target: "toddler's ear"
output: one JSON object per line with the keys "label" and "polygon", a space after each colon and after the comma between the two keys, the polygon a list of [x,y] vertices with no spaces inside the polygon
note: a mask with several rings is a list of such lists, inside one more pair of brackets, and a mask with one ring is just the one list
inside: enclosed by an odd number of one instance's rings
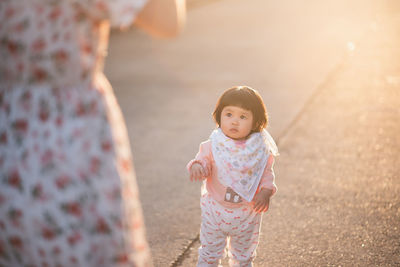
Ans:
{"label": "toddler's ear", "polygon": [[260,123],[254,123],[252,131],[257,131],[259,128],[260,127]]}

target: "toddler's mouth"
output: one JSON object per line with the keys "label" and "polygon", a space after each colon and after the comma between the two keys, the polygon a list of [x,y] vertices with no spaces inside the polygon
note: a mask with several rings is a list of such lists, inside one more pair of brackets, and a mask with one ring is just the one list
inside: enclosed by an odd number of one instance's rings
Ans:
{"label": "toddler's mouth", "polygon": [[236,133],[238,132],[238,129],[233,128],[229,130],[231,131],[229,132]]}

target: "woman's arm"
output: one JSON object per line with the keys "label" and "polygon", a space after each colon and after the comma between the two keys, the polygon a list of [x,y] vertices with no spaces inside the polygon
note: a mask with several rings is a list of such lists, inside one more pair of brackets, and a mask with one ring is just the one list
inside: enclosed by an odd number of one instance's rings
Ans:
{"label": "woman's arm", "polygon": [[138,15],[135,22],[135,25],[152,35],[158,37],[172,37],[177,35],[182,29],[186,19],[186,9],[185,0],[149,0],[149,1]]}

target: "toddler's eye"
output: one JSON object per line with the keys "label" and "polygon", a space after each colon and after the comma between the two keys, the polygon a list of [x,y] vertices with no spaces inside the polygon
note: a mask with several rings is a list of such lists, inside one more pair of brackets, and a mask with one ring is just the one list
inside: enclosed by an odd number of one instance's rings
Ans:
{"label": "toddler's eye", "polygon": [[230,113],[226,113],[227,118],[228,117],[231,117],[233,115]]}
{"label": "toddler's eye", "polygon": [[247,117],[243,115],[241,115],[240,118],[242,119],[246,119]]}

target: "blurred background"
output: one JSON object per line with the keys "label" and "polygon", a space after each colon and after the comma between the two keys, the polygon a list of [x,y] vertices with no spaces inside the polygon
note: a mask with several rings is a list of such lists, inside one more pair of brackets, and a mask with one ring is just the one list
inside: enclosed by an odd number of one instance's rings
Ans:
{"label": "blurred background", "polygon": [[[318,108],[312,108],[321,91],[340,79],[340,74],[356,62],[359,70],[371,68],[392,81],[394,96],[398,100],[400,79],[398,44],[400,29],[400,0],[280,0],[188,0],[187,24],[183,33],[175,39],[163,40],[153,39],[136,29],[131,29],[127,32],[112,32],[105,71],[114,89],[127,123],[147,229],[147,235],[152,251],[155,266],[192,266],[196,254],[197,238],[200,222],[200,183],[190,183],[185,167],[188,161],[194,157],[198,150],[199,143],[206,140],[214,127],[211,114],[218,97],[226,89],[236,85],[247,85],[259,91],[264,99],[270,118],[268,129],[281,146],[282,156],[277,162],[277,183],[280,190],[263,226],[268,228],[268,220],[281,216],[295,216],[278,213],[277,209],[296,202],[284,185],[296,183],[292,178],[297,174],[286,172],[298,156],[287,144],[305,132],[295,128],[308,113],[318,112]],[[392,240],[393,264],[399,259],[400,250],[399,237],[399,220],[395,219],[391,228],[396,234],[383,240]],[[261,242],[259,252],[259,266],[266,266],[263,262],[271,259]],[[355,75],[347,79],[349,87],[356,87],[367,77]],[[400,218],[399,197],[392,200],[394,218]],[[394,118],[400,123],[397,102],[393,102]],[[392,185],[392,190],[398,190],[398,172]],[[324,255],[314,254],[318,258],[323,260],[319,264],[327,265]],[[374,57],[366,57],[363,53],[377,51]],[[391,70],[387,73],[382,74],[383,63]],[[294,240],[303,232],[299,230],[289,239]],[[302,266],[294,260],[284,265]],[[288,233],[293,229],[288,226],[279,233]],[[291,249],[282,241],[277,247]],[[380,64],[375,63],[381,59],[385,61]],[[399,169],[391,161],[390,166]],[[334,251],[330,257],[337,258]]]}

